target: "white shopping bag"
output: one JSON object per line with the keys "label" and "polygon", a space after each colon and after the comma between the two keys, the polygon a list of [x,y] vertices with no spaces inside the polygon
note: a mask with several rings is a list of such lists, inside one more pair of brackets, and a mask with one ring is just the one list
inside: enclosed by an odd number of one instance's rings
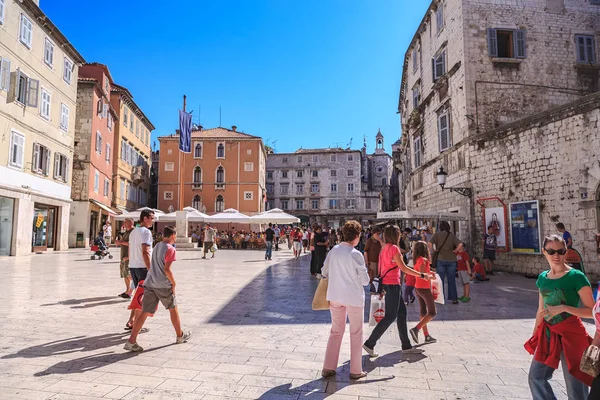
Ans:
{"label": "white shopping bag", "polygon": [[385,298],[378,295],[371,295],[371,303],[369,319],[369,326],[376,326],[378,322],[382,320],[385,315]]}
{"label": "white shopping bag", "polygon": [[441,304],[445,304],[443,283],[439,275],[440,274],[436,274],[436,279],[431,281],[431,288],[433,296],[435,302]]}

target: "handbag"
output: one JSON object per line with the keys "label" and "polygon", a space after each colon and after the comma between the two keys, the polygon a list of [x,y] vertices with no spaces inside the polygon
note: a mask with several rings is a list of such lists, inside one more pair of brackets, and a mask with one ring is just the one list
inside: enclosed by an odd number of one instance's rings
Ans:
{"label": "handbag", "polygon": [[374,278],[370,285],[370,293],[373,295],[381,295],[383,292],[383,285],[382,283],[383,279],[389,272],[398,268],[398,266],[395,266],[395,267],[388,270],[383,276]]}
{"label": "handbag", "polygon": [[432,258],[431,268],[436,268],[437,266],[437,261],[440,250],[441,250],[448,239],[450,234],[450,232],[447,232],[447,236],[443,242],[439,249],[438,250],[436,245],[436,250],[433,255]]}
{"label": "handbag", "polygon": [[329,306],[329,301],[326,300],[328,287],[328,279],[325,278],[320,280],[314,295],[312,303],[312,310],[329,310],[330,304]]}
{"label": "handbag", "polygon": [[600,361],[600,349],[594,345],[590,345],[584,353],[580,362],[580,370],[585,373],[595,378],[598,374]]}

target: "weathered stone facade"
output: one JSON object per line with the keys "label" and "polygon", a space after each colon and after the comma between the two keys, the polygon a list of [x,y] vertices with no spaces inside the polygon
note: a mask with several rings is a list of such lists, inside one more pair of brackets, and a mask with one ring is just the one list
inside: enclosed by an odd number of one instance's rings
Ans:
{"label": "weathered stone facade", "polygon": [[[495,138],[485,135],[517,121],[522,130],[531,116],[552,109],[551,118],[566,119],[556,107],[577,102],[599,89],[598,44],[600,28],[600,7],[586,0],[563,1],[469,0],[433,0],[406,53],[398,109],[401,116],[402,136],[399,143],[394,144],[394,163],[398,173],[401,190],[402,203],[408,211],[457,211],[467,216],[468,221],[454,227],[475,254],[481,251],[481,209],[475,200],[489,195],[498,196],[507,203],[517,199],[535,199],[538,193],[524,193],[522,188],[510,188],[491,172],[508,167],[509,159],[500,158],[493,162],[500,152],[501,142],[491,146],[484,140],[472,145],[474,137]],[[525,157],[511,173],[531,185],[531,190],[539,190],[541,183],[527,181],[534,178],[525,148],[516,147],[511,157],[515,160]],[[499,262],[514,270],[541,268],[541,261],[532,263],[533,258],[511,255],[500,258]],[[564,160],[550,159],[539,162],[583,170],[592,166],[575,153],[566,152]],[[470,187],[475,192],[472,198],[441,189],[437,182],[436,174],[441,165],[449,173],[446,187]],[[555,197],[538,198],[545,205],[543,218],[548,219],[547,210],[567,207],[556,203]],[[534,152],[551,157],[550,144],[538,139]],[[586,141],[584,132],[560,130],[566,138],[582,136]],[[581,222],[581,216],[574,212],[564,216],[556,212],[564,223],[569,217]],[[580,231],[575,240],[582,244],[589,239],[589,232]],[[584,49],[575,42],[582,37],[594,44]],[[577,186],[585,179],[573,176],[573,185]],[[551,230],[551,224],[544,220],[544,234]],[[485,168],[478,166],[486,157],[490,160]],[[600,149],[591,147],[591,154],[600,154]],[[585,258],[592,261],[587,248]]]}

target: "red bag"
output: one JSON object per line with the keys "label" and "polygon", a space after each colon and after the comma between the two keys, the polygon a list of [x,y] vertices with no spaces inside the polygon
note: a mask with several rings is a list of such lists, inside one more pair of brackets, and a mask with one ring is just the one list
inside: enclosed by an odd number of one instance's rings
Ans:
{"label": "red bag", "polygon": [[[132,295],[132,299],[129,306],[128,305],[128,310],[142,310],[142,304],[143,300],[144,290],[143,286],[144,280],[141,280],[138,284],[138,286]],[[151,316],[155,315],[154,314],[158,309],[158,303],[155,312],[150,315]]]}

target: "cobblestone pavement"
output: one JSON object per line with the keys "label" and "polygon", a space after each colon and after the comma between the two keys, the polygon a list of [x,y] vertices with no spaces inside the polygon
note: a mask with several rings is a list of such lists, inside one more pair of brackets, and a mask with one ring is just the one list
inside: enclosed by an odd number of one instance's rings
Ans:
{"label": "cobblestone pavement", "polygon": [[[147,349],[139,355],[121,350],[128,334],[123,330],[128,315],[127,302],[115,296],[124,290],[117,260],[90,261],[88,251],[75,250],[70,252],[1,259],[3,274],[0,284],[0,399],[226,399],[230,398],[364,400],[375,398],[390,399],[497,399],[530,398],[526,374],[531,359],[521,346],[531,333],[537,298],[534,281],[519,276],[495,275],[490,282],[473,285],[473,302],[466,304],[438,306],[438,318],[430,325],[431,333],[440,341],[424,346],[424,354],[404,356],[399,352],[399,341],[396,330],[386,333],[377,348],[381,356],[375,359],[362,358],[368,379],[355,383],[348,382],[349,338],[345,337],[337,376],[326,380],[319,378],[329,329],[329,312],[312,312],[310,306],[317,281],[309,275],[309,256],[294,260],[288,250],[275,252],[273,261],[265,262],[263,252],[226,250],[218,252],[214,260],[201,260],[199,252],[179,252],[175,268],[181,317],[184,327],[194,332],[190,343],[176,345],[167,312],[162,308],[146,324],[150,331],[140,336],[139,343]],[[562,375],[558,370],[552,383],[558,397],[566,399]],[[409,326],[415,325],[418,307],[415,303],[409,306]],[[365,336],[372,330],[365,323]]]}

